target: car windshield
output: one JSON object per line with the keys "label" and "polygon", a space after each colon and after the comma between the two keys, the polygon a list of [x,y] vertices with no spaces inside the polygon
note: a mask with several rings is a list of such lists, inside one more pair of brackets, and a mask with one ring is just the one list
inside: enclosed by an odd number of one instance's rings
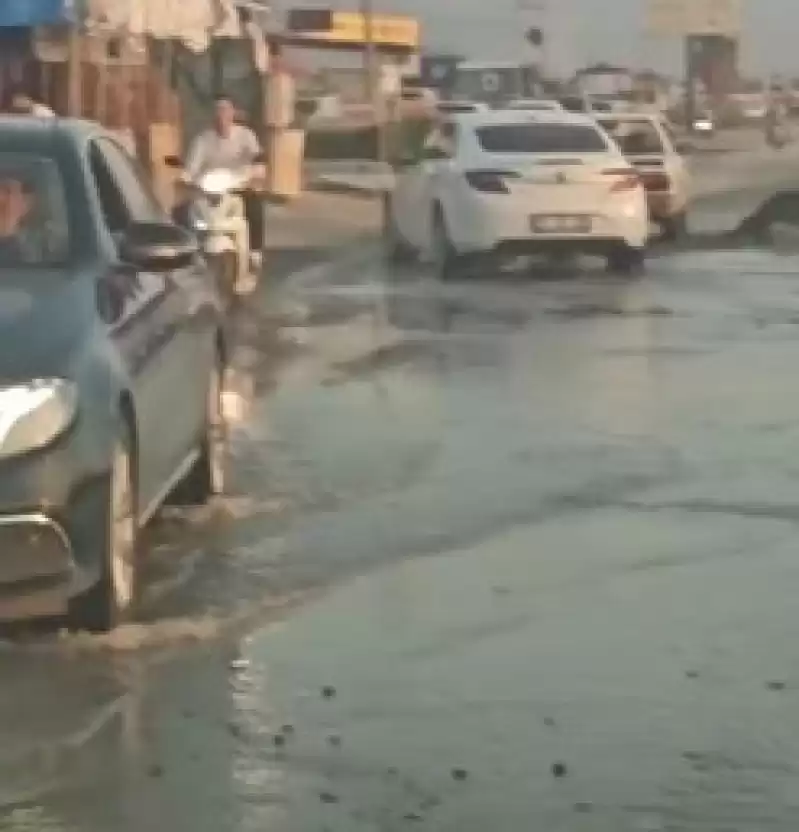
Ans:
{"label": "car windshield", "polygon": [[658,155],[664,152],[663,142],[660,133],[651,120],[603,119],[600,123],[616,141],[625,155]]}
{"label": "car windshield", "polygon": [[63,181],[57,164],[52,158],[25,152],[0,152],[0,267],[53,266],[62,265],[68,260],[70,252],[70,239],[67,206]]}
{"label": "car windshield", "polygon": [[522,123],[494,125],[478,128],[476,132],[480,146],[485,152],[504,154],[569,153],[600,153],[608,150],[604,137],[592,126],[555,123]]}

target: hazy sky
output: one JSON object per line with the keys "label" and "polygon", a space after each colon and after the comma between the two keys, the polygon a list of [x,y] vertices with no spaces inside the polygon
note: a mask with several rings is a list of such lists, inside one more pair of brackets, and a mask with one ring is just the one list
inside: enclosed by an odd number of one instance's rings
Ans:
{"label": "hazy sky", "polygon": [[[642,34],[646,0],[547,0],[550,10],[541,19],[550,31],[548,57],[557,69],[570,69],[590,61],[604,59],[627,64],[673,70],[679,65],[680,51],[676,44],[644,38]],[[465,53],[474,58],[517,58],[531,55],[522,38],[526,15],[518,10],[519,0],[373,0],[377,11],[416,14],[422,19],[425,40],[430,47]],[[746,31],[742,47],[742,59],[748,71],[799,73],[799,0],[745,0],[747,7]],[[356,10],[358,0],[331,0],[330,6]],[[318,0],[294,1],[296,5],[328,5]]]}

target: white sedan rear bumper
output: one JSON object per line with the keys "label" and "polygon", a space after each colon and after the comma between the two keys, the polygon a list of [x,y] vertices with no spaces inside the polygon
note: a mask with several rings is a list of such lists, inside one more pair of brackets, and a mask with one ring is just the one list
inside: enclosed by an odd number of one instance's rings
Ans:
{"label": "white sedan rear bumper", "polygon": [[586,232],[540,233],[531,230],[531,216],[548,213],[546,207],[539,205],[531,206],[529,200],[522,200],[512,194],[490,194],[471,191],[459,193],[457,198],[445,201],[444,208],[448,234],[453,245],[459,253],[475,253],[507,248],[531,251],[566,248],[578,251],[602,253],[622,244],[634,248],[645,248],[649,235],[649,218],[645,194],[641,189],[611,196],[603,206],[552,207],[550,214],[560,216],[581,215],[590,217],[590,230]]}

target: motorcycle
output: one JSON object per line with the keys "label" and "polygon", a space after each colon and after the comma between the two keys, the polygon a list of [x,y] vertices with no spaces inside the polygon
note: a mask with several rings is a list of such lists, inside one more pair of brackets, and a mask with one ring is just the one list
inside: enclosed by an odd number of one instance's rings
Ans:
{"label": "motorcycle", "polygon": [[[245,167],[237,170],[222,168],[208,170],[194,181],[183,180],[183,184],[191,193],[185,220],[189,228],[198,238],[202,252],[216,277],[220,294],[226,306],[231,305],[235,298],[252,290],[253,282],[250,278],[250,255],[248,226],[244,206],[243,196],[252,179],[252,168]],[[175,157],[169,157],[166,163],[173,167],[180,167],[180,161]]]}

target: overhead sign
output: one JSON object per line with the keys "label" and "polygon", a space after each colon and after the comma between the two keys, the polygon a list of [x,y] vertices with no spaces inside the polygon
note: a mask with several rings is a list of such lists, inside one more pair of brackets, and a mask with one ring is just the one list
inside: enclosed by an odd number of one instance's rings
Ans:
{"label": "overhead sign", "polygon": [[743,26],[743,0],[648,0],[646,23],[647,34],[659,37],[682,37],[692,35],[716,35],[730,37],[739,37]]}
{"label": "overhead sign", "polygon": [[74,14],[75,0],[1,0],[0,5],[0,27],[28,27],[42,25],[54,25],[63,24],[71,21]]}
{"label": "overhead sign", "polygon": [[405,16],[376,14],[371,18],[371,32],[365,16],[359,13],[341,12],[324,9],[295,9],[288,12],[288,29],[294,38],[299,37],[310,41],[332,45],[341,45],[362,46],[370,38],[378,46],[416,50],[420,42],[420,26],[417,19]]}

